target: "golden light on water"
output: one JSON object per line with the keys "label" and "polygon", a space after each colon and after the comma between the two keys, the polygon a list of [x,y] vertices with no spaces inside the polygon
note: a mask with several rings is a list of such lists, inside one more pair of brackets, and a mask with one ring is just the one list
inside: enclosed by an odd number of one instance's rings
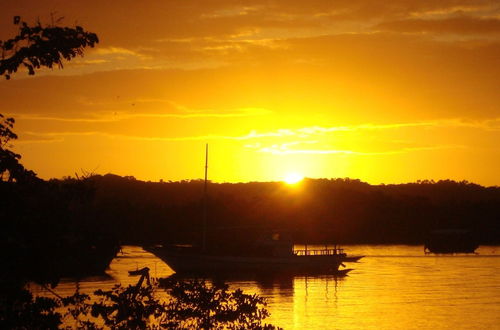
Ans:
{"label": "golden light on water", "polygon": [[[346,278],[336,278],[330,275],[281,277],[273,279],[250,280],[237,278],[227,282],[232,290],[241,289],[244,293],[255,294],[266,297],[271,315],[265,322],[289,329],[419,329],[468,328],[472,319],[476,329],[494,328],[498,321],[498,300],[499,288],[497,284],[498,255],[499,250],[497,246],[480,247],[479,254],[487,257],[468,257],[422,256],[421,246],[392,245],[386,246],[353,245],[344,247],[348,253],[367,256],[358,263],[348,264],[353,270]],[[174,272],[159,259],[137,247],[123,246],[123,254],[119,254],[111,264],[108,273],[110,277],[75,282],[64,281],[55,289],[59,295],[68,296],[74,293],[77,286],[85,293],[89,294],[98,289],[110,290],[117,281],[125,285],[136,285],[137,277],[128,276],[128,271],[148,266],[153,277],[168,277]]]}

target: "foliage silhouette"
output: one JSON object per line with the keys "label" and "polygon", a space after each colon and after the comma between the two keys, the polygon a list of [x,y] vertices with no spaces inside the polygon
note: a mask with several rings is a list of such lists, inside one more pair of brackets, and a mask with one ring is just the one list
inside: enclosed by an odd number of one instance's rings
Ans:
{"label": "foliage silhouette", "polygon": [[270,313],[265,309],[266,303],[264,299],[256,295],[247,295],[240,290],[228,291],[228,286],[223,283],[209,285],[201,281],[181,281],[173,279],[162,280],[162,286],[169,294],[161,300],[158,296],[158,283],[149,283],[143,286],[134,286],[122,287],[118,284],[110,290],[97,290],[92,297],[77,291],[73,296],[52,298],[44,297],[35,297],[27,290],[13,296],[2,296],[0,307],[0,328],[5,329],[38,328],[55,329],[61,327],[73,327],[91,329],[188,329],[196,328],[205,329],[278,329],[274,326],[262,322]]}
{"label": "foliage silhouette", "polygon": [[[83,56],[85,47],[94,47],[99,41],[96,34],[85,30],[81,26],[71,27],[60,27],[53,24],[44,26],[39,22],[32,27],[22,20],[20,16],[14,16],[13,24],[19,26],[19,31],[16,36],[5,41],[0,40],[1,57],[0,62],[0,75],[4,75],[6,79],[10,79],[12,74],[16,72],[20,66],[25,67],[30,75],[34,75],[35,71],[43,67],[51,68],[56,64],[59,68],[63,68],[63,60],[70,60],[77,56]],[[9,141],[17,139],[17,135],[12,130],[15,120],[11,118],[6,118],[0,113],[0,181],[6,176],[8,181],[20,181],[33,180],[36,176],[35,172],[25,169],[19,162],[21,156],[9,149]]]}
{"label": "foliage silhouette", "polygon": [[167,321],[164,325],[175,328],[180,327],[184,328],[219,329],[274,329],[274,326],[264,324],[261,322],[271,314],[265,309],[266,303],[265,299],[256,295],[249,295],[244,293],[239,289],[233,291],[229,291],[228,285],[222,282],[215,282],[209,287],[205,282],[196,280],[188,281],[181,281],[171,278],[167,278],[159,283],[166,288],[171,298],[166,305],[167,315]]}
{"label": "foliage silhouette", "polygon": [[24,66],[30,75],[34,75],[36,70],[40,69],[41,67],[52,68],[56,65],[61,69],[63,66],[63,60],[70,60],[77,56],[83,56],[85,47],[94,47],[99,41],[96,34],[85,30],[81,26],[71,27],[61,27],[53,25],[48,25],[44,26],[39,22],[33,26],[21,21],[20,16],[14,17],[14,24],[19,26],[19,32],[15,37],[4,41],[0,41],[0,48],[2,51],[0,63],[0,75],[5,75],[5,79],[10,79],[12,73],[16,73],[20,66]]}
{"label": "foliage silhouette", "polygon": [[0,329],[57,329],[62,322],[62,315],[55,310],[61,305],[58,299],[43,297],[34,297],[28,290],[12,287],[7,291],[3,291],[0,297]]}
{"label": "foliage silhouette", "polygon": [[19,138],[12,130],[15,122],[14,118],[7,118],[0,114],[0,182],[5,180],[9,181],[24,182],[31,181],[36,179],[36,175],[33,171],[25,169],[23,165],[19,161],[22,156],[9,149],[11,148],[10,141]]}

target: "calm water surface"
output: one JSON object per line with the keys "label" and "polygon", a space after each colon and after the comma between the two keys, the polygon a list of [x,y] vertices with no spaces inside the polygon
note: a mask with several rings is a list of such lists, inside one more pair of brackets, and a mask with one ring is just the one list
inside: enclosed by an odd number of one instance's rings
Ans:
{"label": "calm water surface", "polygon": [[[443,256],[424,255],[422,246],[386,246],[359,245],[344,247],[348,253],[366,255],[360,262],[346,264],[353,269],[346,278],[338,279],[331,276],[298,277],[274,279],[233,279],[228,282],[232,288],[241,288],[247,293],[256,293],[267,298],[271,316],[267,322],[289,329],[348,329],[352,328],[375,329],[500,329],[500,246],[481,246],[477,251],[479,255],[465,255]],[[148,266],[153,277],[163,277],[171,275],[173,271],[159,259],[135,246],[124,246],[122,252],[113,260],[107,277],[87,278],[79,281],[80,291],[90,293],[97,289],[108,289],[118,282],[124,285],[137,283],[137,277],[128,277],[128,271]],[[65,280],[54,290],[61,295],[71,295],[76,287],[76,280]],[[41,288],[34,287],[34,292],[43,293]]]}

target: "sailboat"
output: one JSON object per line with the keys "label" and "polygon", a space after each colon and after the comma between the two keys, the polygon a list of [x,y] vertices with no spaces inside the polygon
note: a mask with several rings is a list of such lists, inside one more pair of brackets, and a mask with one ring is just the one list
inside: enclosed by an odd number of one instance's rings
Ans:
{"label": "sailboat", "polygon": [[209,275],[233,273],[256,273],[275,274],[279,273],[294,274],[330,274],[342,276],[352,269],[339,269],[345,261],[357,261],[360,257],[348,257],[338,247],[321,249],[310,249],[294,250],[293,243],[289,235],[275,231],[264,232],[257,241],[243,252],[240,250],[219,252],[207,248],[207,200],[208,148],[207,143],[205,157],[205,178],[204,185],[202,238],[201,247],[185,246],[168,246],[158,245],[145,247],[145,249],[160,258],[172,268],[178,274],[204,274]]}

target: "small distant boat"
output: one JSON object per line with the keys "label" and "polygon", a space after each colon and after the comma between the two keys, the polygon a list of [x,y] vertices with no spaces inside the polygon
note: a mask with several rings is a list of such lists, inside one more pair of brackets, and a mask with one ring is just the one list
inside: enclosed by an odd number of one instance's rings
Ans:
{"label": "small distant boat", "polygon": [[470,231],[458,229],[443,229],[441,230],[436,230],[431,232],[424,244],[424,251],[427,253],[445,254],[460,253],[475,253],[476,248],[480,245]]}
{"label": "small distant boat", "polygon": [[144,268],[131,271],[128,271],[130,277],[131,276],[140,276],[144,275],[149,274],[149,270],[151,270],[147,267],[144,267]]}

